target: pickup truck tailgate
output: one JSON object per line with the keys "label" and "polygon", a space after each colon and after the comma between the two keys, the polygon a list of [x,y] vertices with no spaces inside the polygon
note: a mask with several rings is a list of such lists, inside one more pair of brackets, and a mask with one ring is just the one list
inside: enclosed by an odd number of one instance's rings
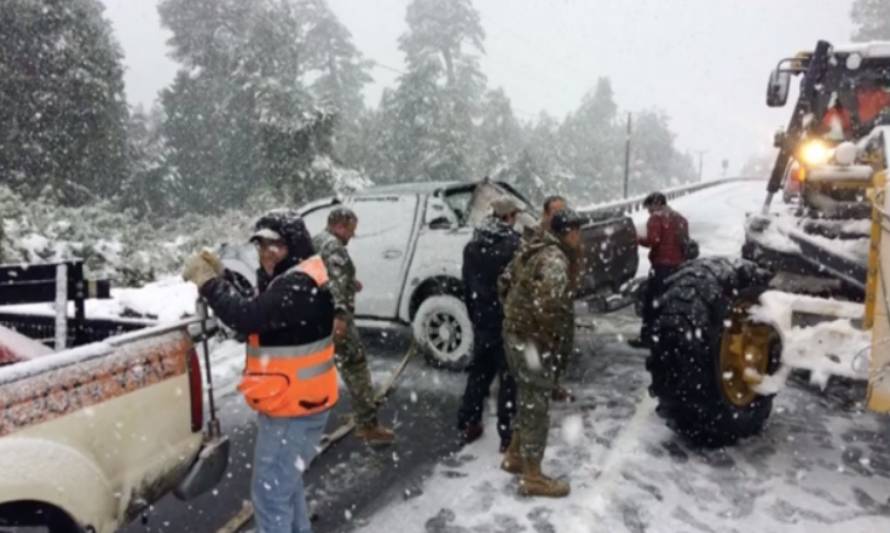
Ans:
{"label": "pickup truck tailgate", "polygon": [[583,269],[576,297],[580,298],[604,294],[617,293],[623,284],[632,279],[636,274],[639,262],[636,230],[632,219],[619,211],[595,211],[581,213],[587,218],[587,222],[582,228]]}

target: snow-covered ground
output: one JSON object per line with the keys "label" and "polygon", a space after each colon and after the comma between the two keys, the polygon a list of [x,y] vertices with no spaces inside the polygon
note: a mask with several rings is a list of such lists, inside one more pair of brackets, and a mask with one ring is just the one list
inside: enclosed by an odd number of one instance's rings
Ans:
{"label": "snow-covered ground", "polygon": [[[569,381],[579,398],[573,405],[553,405],[550,440],[544,470],[570,480],[573,494],[563,500],[527,499],[516,496],[517,478],[501,471],[493,418],[488,418],[485,436],[439,466],[423,486],[365,521],[359,531],[496,532],[728,532],[732,531],[867,532],[890,531],[890,422],[863,410],[864,387],[830,387],[826,393],[794,382],[777,396],[771,421],[762,435],[725,450],[705,451],[690,449],[667,428],[654,412],[655,402],[647,394],[649,379],[644,369],[644,352],[627,348],[620,340],[636,333],[638,322],[626,313],[599,318],[597,333],[578,335],[581,359]],[[737,256],[742,245],[744,213],[758,209],[765,198],[765,182],[730,184],[673,201],[672,205],[688,217],[693,237],[700,242],[703,255]]]}
{"label": "snow-covered ground", "polygon": [[[417,493],[407,494],[368,519],[361,532],[422,531],[443,533],[528,531],[543,532],[785,532],[877,532],[890,530],[890,423],[863,410],[862,404],[848,399],[862,396],[863,390],[829,389],[830,395],[800,385],[788,386],[777,398],[773,414],[765,433],[726,450],[706,451],[692,449],[675,437],[654,412],[655,404],[646,391],[650,379],[643,369],[644,353],[598,335],[579,339],[583,357],[569,381],[578,396],[577,403],[552,406],[550,441],[544,465],[545,471],[571,481],[572,494],[561,500],[529,499],[516,496],[517,478],[500,470],[494,418],[487,418],[485,436],[439,466]],[[638,325],[628,316],[625,323],[613,324],[614,333],[632,334]]]}

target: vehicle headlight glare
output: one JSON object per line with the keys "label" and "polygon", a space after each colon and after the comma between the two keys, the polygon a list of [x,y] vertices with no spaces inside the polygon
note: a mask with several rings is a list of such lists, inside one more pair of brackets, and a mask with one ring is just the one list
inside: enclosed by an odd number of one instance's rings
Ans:
{"label": "vehicle headlight glare", "polygon": [[828,162],[831,157],[832,151],[824,142],[817,140],[812,140],[805,143],[801,148],[800,153],[802,161],[809,166],[816,166],[823,165]]}

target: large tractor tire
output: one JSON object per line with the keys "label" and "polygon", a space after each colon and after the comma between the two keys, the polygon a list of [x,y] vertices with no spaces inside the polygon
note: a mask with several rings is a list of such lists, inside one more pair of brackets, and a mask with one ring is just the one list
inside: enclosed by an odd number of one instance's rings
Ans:
{"label": "large tractor tire", "polygon": [[752,321],[747,311],[765,289],[770,275],[750,261],[707,258],[689,263],[667,281],[667,289],[660,299],[653,329],[656,339],[646,364],[653,380],[649,391],[658,401],[657,412],[673,430],[698,445],[712,447],[730,445],[742,438],[757,434],[762,430],[772,408],[772,396],[758,394],[754,389],[764,376],[774,373],[780,365],[781,345],[778,335],[772,327]]}

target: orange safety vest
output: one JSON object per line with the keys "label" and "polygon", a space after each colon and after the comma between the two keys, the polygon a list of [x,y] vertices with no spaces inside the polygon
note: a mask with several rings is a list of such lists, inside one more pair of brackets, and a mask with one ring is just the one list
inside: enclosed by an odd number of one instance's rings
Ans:
{"label": "orange safety vest", "polygon": [[[334,345],[331,337],[301,345],[285,346],[261,346],[258,333],[249,334],[246,350],[246,365],[238,388],[251,408],[267,415],[275,417],[299,417],[319,413],[332,407],[338,400],[338,379],[334,361]],[[308,274],[320,287],[328,282],[327,272],[320,256],[313,256],[292,269]]]}

